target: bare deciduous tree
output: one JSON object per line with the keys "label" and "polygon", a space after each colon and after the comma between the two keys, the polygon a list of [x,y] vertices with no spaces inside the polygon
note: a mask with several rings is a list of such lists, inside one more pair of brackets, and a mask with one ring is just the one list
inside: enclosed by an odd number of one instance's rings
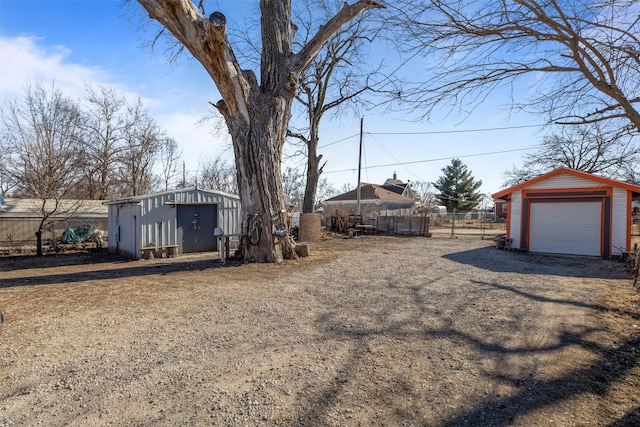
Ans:
{"label": "bare deciduous tree", "polygon": [[196,184],[201,187],[216,190],[222,191],[233,194],[237,193],[236,173],[234,165],[228,163],[221,157],[216,157],[215,159],[203,163],[199,168],[201,170],[198,174]]}
{"label": "bare deciduous tree", "polygon": [[433,212],[439,204],[437,200],[435,186],[434,188],[433,183],[425,181],[411,181],[411,187],[417,195],[421,204],[421,213],[426,214]]}
{"label": "bare deciduous tree", "polygon": [[463,109],[476,107],[495,88],[508,88],[520,107],[547,114],[551,122],[567,124],[593,123],[613,119],[624,118],[632,129],[640,130],[640,21],[639,2],[624,0],[590,0],[570,1],[512,0],[480,1],[458,0],[417,2],[400,0],[394,3],[400,22],[407,31],[398,40],[403,48],[412,49],[415,55],[421,54],[433,64],[431,78],[414,91],[406,94],[429,115],[444,105]]}
{"label": "bare deciduous tree", "polygon": [[608,129],[601,124],[596,124],[589,126],[573,126],[569,128],[563,128],[561,134],[554,134],[545,138],[540,149],[535,152],[525,156],[525,160],[521,168],[514,167],[504,173],[506,187],[518,184],[560,167],[566,167],[615,179],[627,179],[628,171],[640,169],[640,147],[635,142],[633,137],[627,133],[619,133],[617,129]]}
{"label": "bare deciduous tree", "polygon": [[356,187],[349,183],[343,183],[343,184],[340,190],[340,193],[347,193],[355,189],[355,188]]}
{"label": "bare deciduous tree", "polygon": [[173,187],[179,185],[178,180],[181,173],[180,167],[181,163],[180,159],[183,151],[179,149],[176,140],[172,138],[167,138],[160,143],[158,156],[162,167],[161,173],[164,191],[166,191]]}
{"label": "bare deciduous tree", "polygon": [[251,216],[256,238],[250,240],[253,244],[246,248],[247,258],[265,262],[274,262],[293,255],[293,249],[288,239],[279,242],[273,238],[275,231],[287,228],[281,179],[281,158],[291,112],[291,106],[298,89],[298,81],[328,40],[345,24],[364,11],[382,5],[372,0],[362,0],[343,7],[336,15],[320,26],[316,34],[296,53],[293,49],[295,26],[291,19],[291,0],[260,0],[262,45],[259,77],[253,71],[241,69],[227,36],[226,19],[222,13],[215,12],[205,17],[194,3],[188,0],[138,0],[152,18],[158,21],[174,35],[204,67],[214,82],[222,98],[215,106],[224,118],[233,142],[240,198],[245,219]]}
{"label": "bare deciduous tree", "polygon": [[636,163],[636,165],[625,165],[623,173],[623,181],[636,185],[640,185],[640,168],[638,168]]}
{"label": "bare deciduous tree", "polygon": [[299,169],[291,167],[286,167],[282,174],[282,182],[284,195],[288,197],[289,203],[295,207],[298,207],[302,204],[305,192],[305,173]]}
{"label": "bare deciduous tree", "polygon": [[8,142],[2,134],[0,134],[0,196],[6,196],[16,185],[15,181],[10,174],[9,165],[10,154],[11,152]]}
{"label": "bare deciduous tree", "polygon": [[92,199],[105,199],[116,196],[113,180],[123,148],[125,136],[128,128],[132,125],[131,118],[128,114],[127,102],[125,97],[112,88],[102,87],[96,90],[88,85],[85,103],[83,126],[84,130],[83,137],[85,161],[85,176],[83,183],[85,197]]}
{"label": "bare deciduous tree", "polygon": [[137,103],[130,106],[128,114],[131,118],[131,122],[125,130],[124,141],[118,160],[119,169],[115,179],[119,185],[119,194],[123,196],[134,196],[144,194],[153,190],[157,183],[157,179],[153,172],[153,167],[161,147],[167,138],[156,123],[142,107],[142,103],[139,98]]}
{"label": "bare deciduous tree", "polygon": [[[366,99],[361,96],[367,92],[383,92],[384,86],[389,84],[389,79],[380,73],[382,64],[372,70],[364,48],[372,42],[378,29],[367,26],[365,18],[361,15],[339,30],[327,43],[300,80],[298,93],[296,99],[303,108],[301,115],[305,117],[305,126],[299,130],[290,127],[288,135],[303,142],[307,163],[306,179],[302,212],[309,213],[315,211],[318,186],[323,167],[322,155],[318,153],[321,120],[329,113],[337,114],[350,107],[356,113],[360,104],[366,104]],[[299,25],[298,33],[303,37],[295,45],[304,46],[314,34],[319,15],[329,17],[338,9],[340,2],[332,1],[311,2],[303,0],[296,16],[296,21]]]}
{"label": "bare deciduous tree", "polygon": [[81,112],[77,104],[54,87],[48,90],[39,85],[26,87],[22,102],[10,102],[2,112],[5,141],[10,150],[10,157],[7,161],[9,172],[17,186],[14,193],[20,196],[37,200],[33,207],[34,212],[41,218],[36,234],[37,242],[37,255],[42,256],[42,231],[53,222],[54,217],[71,217],[81,205],[80,201],[65,200],[75,193],[80,177],[79,153],[80,149],[79,139],[81,132]]}
{"label": "bare deciduous tree", "polygon": [[335,186],[331,183],[325,178],[320,178],[316,194],[316,200],[317,202],[314,210],[318,208],[322,201],[335,196],[339,194],[339,193]]}

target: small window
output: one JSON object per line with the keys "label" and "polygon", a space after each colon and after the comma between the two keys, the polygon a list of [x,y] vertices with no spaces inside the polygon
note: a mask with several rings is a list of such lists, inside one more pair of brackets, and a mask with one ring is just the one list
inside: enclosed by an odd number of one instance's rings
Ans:
{"label": "small window", "polygon": [[503,203],[501,209],[502,213],[506,214],[507,212],[507,203]]}

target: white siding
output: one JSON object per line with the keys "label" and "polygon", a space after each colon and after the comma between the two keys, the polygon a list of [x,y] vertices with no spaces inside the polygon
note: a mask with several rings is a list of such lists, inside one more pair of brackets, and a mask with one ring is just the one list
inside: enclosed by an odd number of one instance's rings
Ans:
{"label": "white siding", "polygon": [[[616,256],[629,249],[627,245],[629,216],[628,207],[630,191],[625,185],[618,186],[616,181],[605,180],[601,182],[595,176],[593,180],[586,176],[577,176],[567,173],[559,173],[532,184],[526,183],[524,188],[519,191],[513,191],[510,195],[511,199],[509,225],[510,223],[509,235],[513,240],[513,247],[520,248],[523,244],[520,238],[522,223],[522,193],[530,191],[549,190],[558,191],[567,190],[579,197],[579,189],[592,189],[607,190],[611,192],[610,211],[603,212],[607,217],[600,219],[602,225],[608,216],[610,228],[601,231],[601,235],[606,238],[605,242],[604,254],[610,256]],[[533,210],[529,212],[530,227],[533,220],[532,215],[537,215]],[[545,203],[556,202],[551,200],[532,202],[532,206],[538,203]],[[536,231],[532,226],[529,230],[529,240],[532,240],[531,233]],[[563,198],[559,192],[559,204]],[[578,217],[585,212],[575,213]],[[581,203],[576,200],[569,203]]]}
{"label": "white siding", "polygon": [[612,196],[612,205],[611,230],[612,244],[611,255],[613,256],[620,255],[623,251],[631,249],[626,247],[627,245],[627,224],[629,212],[627,210],[629,193],[626,189],[614,188]]}
{"label": "white siding", "polygon": [[561,173],[526,187],[525,190],[538,189],[554,189],[577,188],[596,188],[598,187],[609,188],[612,186],[600,182],[586,179],[567,174]]}
{"label": "white siding", "polygon": [[513,239],[512,247],[517,248],[521,247],[520,243],[521,225],[522,201],[522,191],[516,191],[511,194],[511,203],[510,226],[510,233],[509,237]]}

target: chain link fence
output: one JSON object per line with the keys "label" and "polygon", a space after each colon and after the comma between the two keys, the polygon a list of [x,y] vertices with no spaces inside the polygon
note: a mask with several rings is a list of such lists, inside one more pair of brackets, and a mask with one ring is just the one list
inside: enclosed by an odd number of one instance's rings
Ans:
{"label": "chain link fence", "polygon": [[493,236],[506,233],[506,221],[503,219],[495,219],[493,213],[472,212],[474,213],[462,213],[432,214],[430,222],[430,232],[435,235],[447,235],[451,236],[462,235]]}

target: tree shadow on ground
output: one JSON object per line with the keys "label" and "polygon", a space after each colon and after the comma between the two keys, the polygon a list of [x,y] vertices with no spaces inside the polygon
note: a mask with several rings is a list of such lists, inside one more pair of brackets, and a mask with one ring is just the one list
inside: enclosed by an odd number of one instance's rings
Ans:
{"label": "tree shadow on ground", "polygon": [[588,367],[574,370],[557,379],[539,382],[522,387],[519,392],[510,397],[492,400],[442,424],[442,427],[467,426],[506,426],[512,424],[514,419],[544,407],[558,404],[571,398],[586,393],[591,393],[602,396],[613,386],[640,364],[640,360],[635,356],[636,349],[640,348],[640,335],[628,340],[613,348],[599,348],[599,360]]}
{"label": "tree shadow on ground", "polygon": [[610,424],[609,423],[609,427],[635,427],[640,426],[640,407],[637,407],[624,415],[624,416]]}
{"label": "tree shadow on ground", "polygon": [[[211,269],[230,268],[244,264],[240,262],[228,262],[222,265],[218,259],[210,258],[205,260],[199,259],[179,261],[144,263],[140,261],[131,261],[118,257],[117,261],[112,259],[104,263],[116,263],[123,262],[126,266],[119,268],[98,268],[88,271],[22,277],[18,278],[0,278],[0,288],[24,286],[37,286],[64,283],[72,283],[96,280],[103,280],[152,275],[165,275],[175,273],[181,273],[189,271],[202,271]],[[94,267],[99,264],[88,262]],[[78,265],[73,263],[65,265]]]}
{"label": "tree shadow on ground", "polygon": [[[377,311],[372,319],[371,311],[366,312],[368,321],[344,322],[344,308],[337,308],[319,316],[317,322],[320,331],[328,339],[350,344],[349,357],[345,358],[333,380],[326,384],[321,392],[308,393],[307,410],[298,414],[296,425],[309,426],[330,423],[327,417],[335,411],[335,405],[359,387],[368,386],[358,383],[356,373],[366,371],[371,360],[367,355],[376,339],[384,336],[399,342],[430,342],[445,339],[473,350],[472,360],[498,360],[510,355],[529,356],[534,357],[562,350],[571,346],[579,346],[595,356],[590,364],[568,368],[562,376],[550,379],[528,378],[500,371],[499,366],[495,370],[483,371],[487,381],[512,384],[517,388],[507,396],[478,396],[474,406],[469,406],[447,419],[437,422],[425,417],[420,410],[430,403],[416,389],[404,384],[406,379],[399,377],[393,379],[394,386],[376,386],[375,396],[370,396],[379,404],[393,402],[398,392],[402,395],[402,403],[390,409],[398,417],[390,422],[399,424],[446,427],[469,426],[480,427],[513,425],[514,420],[540,413],[588,393],[602,398],[621,383],[627,381],[640,366],[640,334],[619,342],[614,346],[605,346],[588,335],[595,331],[587,328],[580,332],[563,331],[559,324],[557,341],[547,345],[514,347],[500,342],[466,333],[452,315],[445,315],[435,309],[428,290],[432,282],[402,288],[402,292],[412,292],[417,313],[402,321],[398,320],[395,307]],[[545,298],[504,285],[472,281],[474,286],[488,287],[515,294],[515,298],[525,298],[536,303],[558,305],[560,310],[565,306],[573,306],[592,311],[607,311],[607,307],[576,300]],[[638,425],[639,412],[636,408],[610,424],[610,427]],[[622,312],[620,314],[638,319],[638,313]],[[439,327],[425,326],[425,319],[440,318],[428,323]]]}
{"label": "tree shadow on ground", "polygon": [[560,255],[513,252],[499,250],[493,247],[486,247],[447,254],[441,257],[465,265],[469,265],[494,272],[503,273],[536,274],[588,278],[629,278],[623,263],[592,257]]}
{"label": "tree shadow on ground", "polygon": [[540,302],[569,305],[601,312],[613,312],[620,315],[628,316],[633,319],[640,320],[640,313],[627,310],[622,310],[600,304],[594,304],[576,300],[551,298],[551,297],[538,295],[520,290],[513,286],[509,286],[496,283],[492,283],[472,280],[471,282],[496,289],[507,291],[519,296],[522,296],[535,301]]}
{"label": "tree shadow on ground", "polygon": [[77,251],[65,253],[46,253],[40,257],[36,256],[35,253],[27,255],[0,256],[0,271],[12,271],[22,269],[32,269],[94,264],[113,263],[120,262],[120,263],[132,261],[125,257],[108,253],[106,249],[89,249],[87,250]]}

